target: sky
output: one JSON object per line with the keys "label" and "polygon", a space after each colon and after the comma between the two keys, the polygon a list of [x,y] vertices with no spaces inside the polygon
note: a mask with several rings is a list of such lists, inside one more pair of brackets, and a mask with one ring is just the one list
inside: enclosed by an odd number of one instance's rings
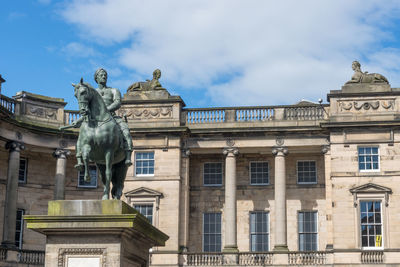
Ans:
{"label": "sky", "polygon": [[394,87],[400,87],[400,1],[346,0],[275,0],[157,0],[72,0],[68,1],[42,0],[2,1],[0,12],[0,73],[6,80],[2,88],[2,94],[12,96],[22,90],[38,94],[62,98],[68,103],[66,109],[77,109],[77,102],[73,95],[72,83],[78,82],[81,78],[95,86],[93,75],[97,68],[102,67],[108,71],[108,86],[119,88],[123,96],[131,83],[152,78],[152,73],[157,67],[163,72],[159,82],[173,95],[180,95],[188,108],[208,107],[285,105],[294,104],[304,99],[317,102],[320,97],[326,102],[326,95],[331,90],[338,90],[352,75],[351,64],[353,60],[359,60],[363,71],[382,73]]}

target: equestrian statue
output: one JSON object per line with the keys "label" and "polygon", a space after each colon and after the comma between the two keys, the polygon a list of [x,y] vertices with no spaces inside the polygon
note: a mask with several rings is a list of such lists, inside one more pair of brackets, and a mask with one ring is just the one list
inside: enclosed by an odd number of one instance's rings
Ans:
{"label": "equestrian statue", "polygon": [[110,181],[113,186],[111,192],[113,199],[121,199],[125,179],[128,167],[131,165],[132,141],[128,126],[122,118],[116,115],[115,111],[121,106],[121,95],[118,89],[106,86],[107,78],[107,72],[103,69],[98,69],[95,73],[94,77],[99,86],[98,90],[82,80],[77,84],[73,84],[75,96],[78,101],[80,114],[80,118],[68,126],[60,127],[61,130],[74,127],[81,128],[76,146],[76,152],[77,164],[74,166],[79,170],[84,171],[84,179],[87,183],[90,179],[89,168],[89,162],[94,162],[99,170],[99,175],[104,185],[104,189],[102,199],[109,199],[110,187]]}

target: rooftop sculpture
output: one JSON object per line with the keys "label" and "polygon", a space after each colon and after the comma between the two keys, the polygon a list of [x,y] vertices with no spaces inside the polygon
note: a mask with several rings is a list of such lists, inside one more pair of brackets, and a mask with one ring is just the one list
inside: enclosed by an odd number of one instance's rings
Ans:
{"label": "rooftop sculpture", "polygon": [[361,83],[384,83],[388,84],[388,81],[383,75],[376,73],[361,72],[361,64],[357,61],[353,61],[352,66],[353,71],[354,69],[354,73],[351,79],[347,83],[346,81],[346,85],[350,84]]}

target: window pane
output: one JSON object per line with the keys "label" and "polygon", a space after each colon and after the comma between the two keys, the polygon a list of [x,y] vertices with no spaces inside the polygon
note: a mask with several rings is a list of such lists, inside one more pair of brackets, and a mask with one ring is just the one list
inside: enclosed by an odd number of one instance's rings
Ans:
{"label": "window pane", "polygon": [[154,152],[136,152],[135,155],[135,175],[153,175],[154,173]]}
{"label": "window pane", "polygon": [[78,187],[87,187],[96,188],[97,186],[97,167],[94,165],[90,165],[89,168],[90,181],[86,182],[84,180],[84,171],[79,171],[78,174]]}
{"label": "window pane", "polygon": [[206,252],[220,252],[221,250],[221,214],[219,213],[204,213],[203,216],[203,251]]}
{"label": "window pane", "polygon": [[222,185],[222,163],[218,162],[214,163],[204,163],[204,165],[203,182],[205,186],[210,185]]}
{"label": "window pane", "polygon": [[268,184],[269,182],[268,163],[269,162],[251,162],[250,165],[250,184],[256,185],[257,184]]}
{"label": "window pane", "polygon": [[153,212],[153,205],[149,204],[151,205],[134,205],[134,208],[148,219],[151,224],[152,224]]}
{"label": "window pane", "polygon": [[317,212],[299,212],[298,215],[299,240],[299,250],[302,251],[312,251],[317,250],[318,239],[317,226]]}
{"label": "window pane", "polygon": [[360,217],[361,227],[360,225],[361,233],[361,242],[363,247],[382,247],[382,222],[381,205],[380,201],[360,201],[361,210]]}
{"label": "window pane", "polygon": [[359,147],[358,150],[358,157],[359,169],[360,171],[375,170],[379,170],[379,162],[378,147]]}
{"label": "window pane", "polygon": [[299,161],[297,164],[297,175],[298,183],[315,183],[317,182],[316,169],[316,162],[314,161]]}
{"label": "window pane", "polygon": [[268,230],[269,213],[267,212],[253,212],[251,213],[250,214],[250,237],[251,251],[256,252],[268,251],[269,249],[269,228]]}

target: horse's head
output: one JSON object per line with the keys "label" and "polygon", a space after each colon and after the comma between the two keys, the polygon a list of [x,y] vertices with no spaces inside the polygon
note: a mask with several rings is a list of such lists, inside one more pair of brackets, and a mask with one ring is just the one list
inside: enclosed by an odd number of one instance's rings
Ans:
{"label": "horse's head", "polygon": [[74,94],[78,101],[80,112],[82,116],[88,115],[90,111],[89,106],[90,100],[92,99],[93,93],[92,87],[87,83],[83,82],[83,78],[81,78],[80,82],[77,84],[72,84],[74,88]]}

